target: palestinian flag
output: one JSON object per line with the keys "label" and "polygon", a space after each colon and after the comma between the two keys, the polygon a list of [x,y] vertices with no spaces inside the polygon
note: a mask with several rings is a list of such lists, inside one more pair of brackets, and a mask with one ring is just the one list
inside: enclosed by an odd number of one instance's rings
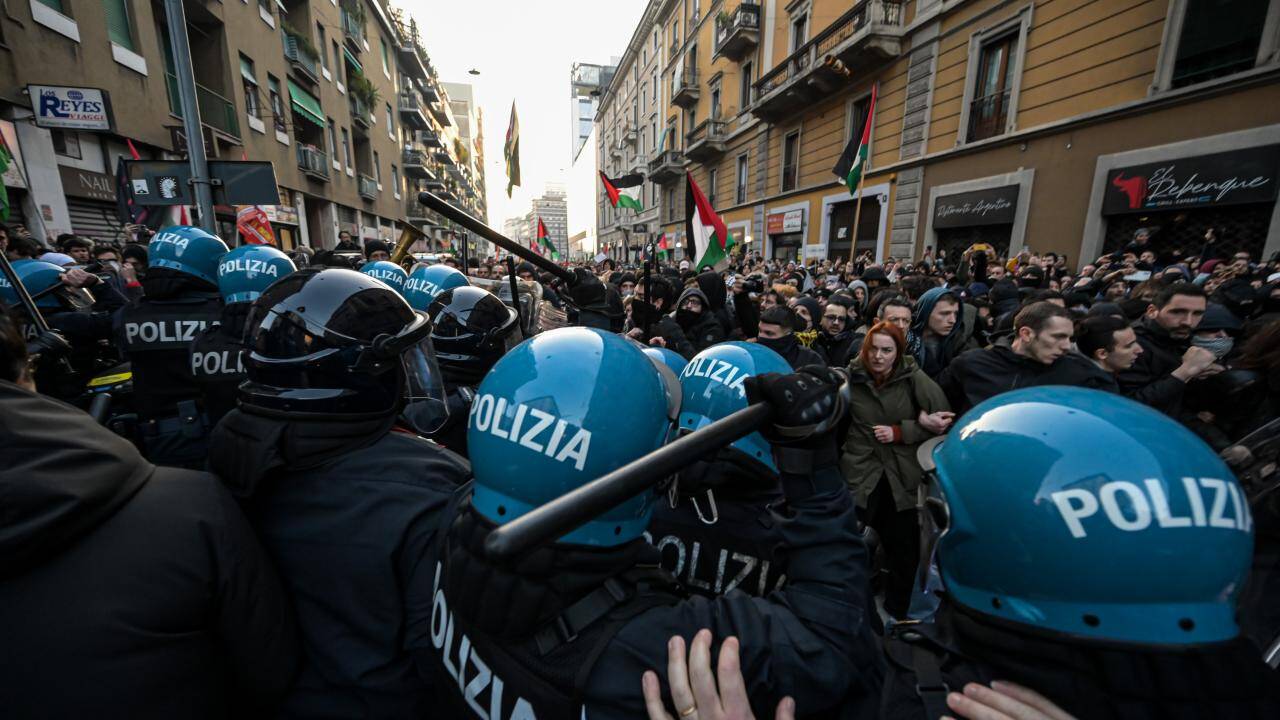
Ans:
{"label": "palestinian flag", "polygon": [[515,102],[513,102],[509,124],[505,139],[504,150],[504,157],[506,164],[506,169],[509,182],[507,190],[508,196],[511,197],[512,187],[521,185],[519,159],[519,130]]}
{"label": "palestinian flag", "polygon": [[669,249],[666,235],[663,233],[660,237],[657,243],[657,254],[660,259],[666,259],[669,255]]}
{"label": "palestinian flag", "polygon": [[541,218],[538,218],[536,243],[537,242],[539,252],[545,256],[549,255],[553,261],[559,261],[560,257],[559,254],[551,240],[547,229]]}
{"label": "palestinian flag", "polygon": [[641,199],[644,177],[636,172],[616,179],[611,179],[601,170],[599,174],[611,204],[615,208],[623,207],[629,208],[638,213],[643,211]]}
{"label": "palestinian flag", "polygon": [[860,182],[868,159],[870,147],[870,136],[874,115],[877,90],[878,86],[873,86],[866,122],[857,145],[851,138],[832,171],[843,180],[851,195],[855,193]]}
{"label": "palestinian flag", "polygon": [[709,267],[720,272],[729,263],[729,251],[736,243],[721,219],[714,211],[704,195],[693,180],[691,172],[687,172],[686,216],[686,234],[692,244],[697,259],[695,269],[699,270]]}

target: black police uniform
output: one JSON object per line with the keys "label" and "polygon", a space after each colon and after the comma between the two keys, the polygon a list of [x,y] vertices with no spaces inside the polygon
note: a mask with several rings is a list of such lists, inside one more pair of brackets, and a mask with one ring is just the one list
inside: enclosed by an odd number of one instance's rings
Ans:
{"label": "black police uniform", "polygon": [[779,538],[792,557],[787,584],[766,602],[738,591],[716,598],[676,599],[669,577],[656,569],[656,551],[642,538],[612,549],[557,545],[537,549],[515,565],[492,565],[483,556],[483,542],[491,525],[468,506],[470,487],[463,487],[440,526],[449,528],[423,562],[432,569],[417,578],[431,578],[430,595],[435,600],[408,629],[408,642],[438,690],[442,717],[539,718],[637,718],[645,715],[639,680],[644,670],[657,670],[665,678],[668,638],[678,634],[690,639],[700,628],[709,628],[718,641],[732,635],[741,639],[742,665],[757,717],[767,716],[785,694],[795,697],[802,715],[871,714],[877,706],[884,669],[866,622],[866,550],[858,533],[851,499],[838,470],[830,467],[793,479],[788,515],[776,518]]}
{"label": "black police uniform", "polygon": [[199,386],[204,410],[210,425],[216,425],[218,421],[236,406],[237,388],[245,376],[242,358],[244,325],[252,303],[232,303],[223,308],[217,325],[208,327],[199,333],[190,345],[190,369],[195,383]]}
{"label": "black police uniform", "polygon": [[745,492],[722,487],[706,491],[687,493],[677,484],[674,498],[670,494],[658,500],[645,536],[661,553],[661,566],[677,578],[689,593],[712,598],[737,589],[749,595],[763,597],[782,587],[786,577],[787,557],[779,548],[781,542],[774,513],[783,503],[781,489],[760,487]]}
{"label": "black police uniform", "polygon": [[162,297],[149,296],[120,310],[114,319],[121,353],[130,361],[133,375],[134,401],[139,417],[139,434],[143,452],[155,464],[202,468],[207,452],[209,422],[202,409],[201,392],[191,373],[190,346],[198,334],[218,322],[222,303],[216,291],[187,290]]}

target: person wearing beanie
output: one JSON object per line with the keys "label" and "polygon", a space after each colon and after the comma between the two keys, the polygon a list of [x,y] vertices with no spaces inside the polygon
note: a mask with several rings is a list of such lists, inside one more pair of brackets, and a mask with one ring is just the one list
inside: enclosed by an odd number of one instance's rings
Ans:
{"label": "person wearing beanie", "polygon": [[364,254],[368,262],[385,261],[390,260],[390,249],[387,243],[380,240],[370,240],[365,243],[364,250]]}
{"label": "person wearing beanie", "polygon": [[815,298],[807,296],[800,296],[794,299],[792,308],[796,315],[799,323],[795,329],[799,332],[814,330],[821,315],[819,302]]}
{"label": "person wearing beanie", "polygon": [[799,325],[799,320],[790,308],[780,305],[776,305],[762,312],[760,317],[759,330],[756,342],[775,351],[785,359],[795,371],[809,365],[825,365],[822,356],[817,352],[801,344],[794,331]]}
{"label": "person wearing beanie", "polygon": [[696,285],[687,288],[680,294],[674,314],[674,319],[692,345],[695,354],[710,346],[726,339],[726,334],[720,322],[710,308],[710,302],[705,294]]}

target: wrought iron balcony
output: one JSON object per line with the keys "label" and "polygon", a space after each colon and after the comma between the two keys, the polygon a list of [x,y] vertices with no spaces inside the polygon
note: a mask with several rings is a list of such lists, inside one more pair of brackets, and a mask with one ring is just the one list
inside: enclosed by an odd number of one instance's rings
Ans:
{"label": "wrought iron balcony", "polygon": [[773,121],[832,94],[859,78],[859,74],[887,60],[897,57],[902,51],[903,1],[899,0],[862,0],[755,83],[756,99],[751,108],[753,114],[764,120]]}
{"label": "wrought iron balcony", "polygon": [[355,124],[367,130],[372,124],[371,108],[367,105],[363,99],[353,94],[349,93],[349,105],[352,118]]}
{"label": "wrought iron balcony", "polygon": [[725,131],[726,123],[718,120],[704,120],[686,135],[686,148],[685,152],[689,160],[699,162],[719,157],[725,151]]}
{"label": "wrought iron balcony", "polygon": [[[345,4],[340,9],[340,23],[344,38],[354,51],[358,52],[363,50],[363,43],[366,35],[363,12],[355,12]],[[354,2],[363,2],[363,0],[354,0]],[[359,7],[354,4],[350,7]]]}
{"label": "wrought iron balcony", "polygon": [[436,100],[429,103],[428,107],[432,115],[441,126],[446,127],[452,124],[449,114],[449,109],[446,107],[447,103],[442,101],[438,96]]}
{"label": "wrought iron balcony", "polygon": [[698,83],[698,73],[696,67],[685,66],[682,71],[672,77],[671,103],[686,108],[693,106],[697,101],[700,95],[700,89]]}
{"label": "wrought iron balcony", "polygon": [[408,148],[402,151],[402,162],[404,169],[406,175],[415,178],[425,178],[432,175],[426,155],[421,149],[415,148]]}
{"label": "wrought iron balcony", "polygon": [[282,34],[285,59],[289,61],[292,69],[304,79],[312,83],[318,82],[319,76],[319,60],[317,56],[305,47],[305,40],[285,30]]}
{"label": "wrought iron balcony", "polygon": [[416,133],[416,138],[417,142],[427,147],[440,148],[444,146],[437,132],[431,128],[426,129],[420,130]]}
{"label": "wrought iron balcony", "polygon": [[[208,87],[197,83],[196,90],[200,119],[202,123],[223,134],[239,140],[240,136],[237,110],[231,101]],[[166,72],[166,85],[168,93],[170,113],[179,118],[183,118],[176,76]]]}
{"label": "wrought iron balcony", "polygon": [[375,179],[369,176],[362,174],[358,174],[358,192],[361,197],[367,200],[372,200],[376,199],[378,192],[377,183]]}
{"label": "wrought iron balcony", "polygon": [[722,56],[734,61],[739,61],[756,47],[759,40],[760,18],[760,6],[752,0],[743,2],[731,14],[717,19],[713,58],[717,56]]}
{"label": "wrought iron balcony", "polygon": [[402,90],[397,97],[397,102],[400,115],[404,122],[413,129],[424,129],[428,127],[429,123],[419,96],[417,92],[412,90]]}
{"label": "wrought iron balcony", "polygon": [[429,217],[427,208],[420,203],[417,198],[417,190],[411,190],[409,196],[406,200],[405,210],[407,219],[412,222],[426,222]]}
{"label": "wrought iron balcony", "polygon": [[297,158],[298,166],[304,175],[322,181],[328,181],[330,169],[329,159],[326,153],[314,147],[299,145],[297,149]]}
{"label": "wrought iron balcony", "polygon": [[649,180],[660,183],[666,183],[679,178],[684,173],[684,157],[680,151],[672,150],[665,150],[656,154],[649,162]]}
{"label": "wrought iron balcony", "polygon": [[421,83],[420,93],[425,103],[430,104],[439,102],[440,98],[439,93],[431,79]]}
{"label": "wrought iron balcony", "polygon": [[447,163],[450,164],[453,162],[452,158],[447,151],[442,147],[433,150],[432,153],[433,158],[439,163],[443,164]]}

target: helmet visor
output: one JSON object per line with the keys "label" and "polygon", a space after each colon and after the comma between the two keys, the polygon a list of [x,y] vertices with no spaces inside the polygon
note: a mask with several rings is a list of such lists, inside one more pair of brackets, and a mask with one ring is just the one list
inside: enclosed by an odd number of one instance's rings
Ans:
{"label": "helmet visor", "polygon": [[423,435],[430,435],[441,429],[449,417],[449,413],[443,381],[429,337],[424,337],[401,354],[401,358],[405,379],[405,406],[401,414],[402,418],[413,430]]}

